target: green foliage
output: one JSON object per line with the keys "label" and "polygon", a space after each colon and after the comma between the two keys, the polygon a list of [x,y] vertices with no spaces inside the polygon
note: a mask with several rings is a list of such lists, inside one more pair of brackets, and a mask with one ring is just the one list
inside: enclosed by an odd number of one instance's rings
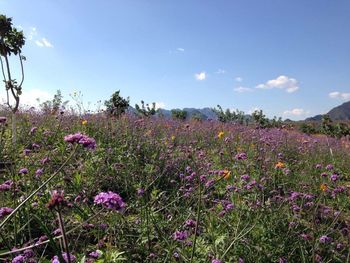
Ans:
{"label": "green foliage", "polygon": [[40,108],[43,113],[48,114],[56,114],[61,110],[65,109],[65,108],[69,101],[63,101],[63,96],[60,90],[57,90],[55,96],[54,94],[54,98],[52,100],[48,100],[40,104]]}
{"label": "green foliage", "polygon": [[140,107],[137,103],[135,106],[135,108],[138,114],[142,116],[147,117],[155,115],[157,111],[156,108],[156,104],[157,103],[153,102],[151,108],[150,105],[147,103],[146,105],[145,103],[142,99],[141,101],[141,105]]}
{"label": "green foliage", "polygon": [[237,109],[234,111],[230,111],[230,109],[226,109],[226,111],[224,111],[220,105],[217,105],[218,109],[214,108],[212,110],[217,114],[218,118],[218,120],[224,123],[227,123],[232,122],[242,124],[246,121],[248,121],[245,117],[245,116],[244,112]]}
{"label": "green foliage", "polygon": [[171,114],[173,119],[185,120],[187,117],[187,113],[188,115],[187,111],[178,109],[173,109],[172,111],[171,109]]}
{"label": "green foliage", "polygon": [[[18,31],[12,24],[12,18],[9,18],[4,15],[0,15],[0,56],[1,68],[6,91],[7,93],[7,104],[13,113],[17,112],[19,105],[19,98],[22,93],[22,86],[24,79],[23,61],[27,58],[20,54],[25,43],[25,39],[22,31]],[[15,78],[13,78],[9,61],[9,56],[14,55],[19,57],[21,69],[21,81],[18,82]],[[15,101],[15,105],[11,105],[9,97],[9,93]]]}
{"label": "green foliage", "polygon": [[124,98],[120,96],[120,92],[119,90],[115,92],[114,92],[109,100],[106,100],[104,104],[105,104],[107,113],[112,116],[118,117],[125,113],[129,106],[129,98],[125,99]]}

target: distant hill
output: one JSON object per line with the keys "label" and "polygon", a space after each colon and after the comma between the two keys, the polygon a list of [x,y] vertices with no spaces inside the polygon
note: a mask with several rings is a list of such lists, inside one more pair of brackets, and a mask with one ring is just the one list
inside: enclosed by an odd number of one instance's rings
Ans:
{"label": "distant hill", "polygon": [[[346,120],[350,120],[350,101],[348,101],[339,106],[335,107],[328,112],[327,115],[329,115],[331,119],[335,121],[340,120],[344,121]],[[322,119],[322,115],[316,115],[316,116],[309,118],[306,119],[306,121],[319,121]]]}

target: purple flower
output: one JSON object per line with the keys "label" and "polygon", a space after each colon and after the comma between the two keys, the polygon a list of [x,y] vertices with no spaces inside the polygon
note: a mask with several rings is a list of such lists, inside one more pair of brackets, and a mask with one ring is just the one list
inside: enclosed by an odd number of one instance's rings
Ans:
{"label": "purple flower", "polygon": [[6,117],[0,117],[0,124],[2,124],[6,123],[7,119]]}
{"label": "purple flower", "polygon": [[222,261],[218,259],[214,259],[210,262],[213,263],[222,263]]}
{"label": "purple flower", "polygon": [[242,175],[241,178],[242,180],[247,181],[250,179],[250,176],[246,174],[244,175]]}
{"label": "purple flower", "polygon": [[331,242],[331,238],[326,235],[324,235],[320,237],[320,240],[319,238],[320,243],[325,244]]}
{"label": "purple flower", "polygon": [[67,142],[74,144],[72,143],[77,143],[82,145],[86,148],[91,149],[95,149],[96,147],[96,141],[92,138],[91,138],[86,135],[82,134],[79,132],[77,133],[68,135],[64,137],[64,141]]}
{"label": "purple flower", "polygon": [[35,177],[38,178],[43,174],[43,168],[38,168],[35,173]]}
{"label": "purple flower", "polygon": [[110,209],[118,211],[118,212],[122,211],[122,209],[126,207],[126,205],[123,201],[121,197],[117,194],[110,191],[108,193],[104,192],[102,192],[96,196],[95,195],[94,202],[96,204],[101,204],[107,208]]}
{"label": "purple flower", "polygon": [[137,191],[137,195],[139,196],[143,196],[143,195],[145,192],[145,190],[141,188],[138,188]]}
{"label": "purple flower", "polygon": [[67,202],[64,197],[64,193],[65,192],[61,191],[54,190],[52,193],[51,198],[47,206],[49,209],[53,209],[59,207],[61,207],[67,205]]}
{"label": "purple flower", "polygon": [[316,164],[315,168],[317,169],[321,169],[322,167],[322,165],[320,164]]}
{"label": "purple flower", "polygon": [[177,241],[183,241],[187,239],[188,237],[188,232],[186,231],[178,231],[178,230],[174,232],[173,235],[173,239]]}
{"label": "purple flower", "polygon": [[12,261],[12,263],[24,263],[25,261],[25,257],[23,255],[19,255],[15,257]]}
{"label": "purple flower", "polygon": [[185,226],[188,227],[192,228],[196,226],[196,221],[192,219],[188,219],[187,221],[186,219]]}
{"label": "purple flower", "polygon": [[331,181],[335,182],[336,181],[339,179],[339,175],[335,173],[330,176]]}
{"label": "purple flower", "polygon": [[0,209],[0,219],[10,214],[13,210],[12,208],[7,207],[3,207],[1,208]]}
{"label": "purple flower", "polygon": [[26,168],[22,168],[19,170],[19,174],[28,174],[28,169]]}
{"label": "purple flower", "polygon": [[95,259],[97,259],[101,256],[101,252],[97,250],[95,251],[94,251],[90,253],[89,252],[89,257],[91,257]]}
{"label": "purple flower", "polygon": [[32,135],[36,132],[37,128],[38,127],[32,127],[30,131],[30,135],[31,133]]}
{"label": "purple flower", "polygon": [[12,180],[8,180],[6,181],[2,184],[0,186],[0,192],[2,191],[6,191],[10,190],[13,184],[13,181]]}
{"label": "purple flower", "polygon": [[24,149],[23,152],[24,155],[27,156],[30,154],[31,150],[29,149]]}
{"label": "purple flower", "polygon": [[206,188],[208,188],[212,186],[215,182],[215,180],[213,179],[211,179],[207,181],[205,185]]}
{"label": "purple flower", "polygon": [[235,155],[235,159],[238,160],[246,160],[247,158],[247,157],[246,153],[242,152],[243,153],[239,153]]}
{"label": "purple flower", "polygon": [[326,167],[327,170],[333,170],[334,168],[335,167],[331,164],[328,164]]}
{"label": "purple flower", "polygon": [[[55,255],[51,262],[52,263],[62,263],[59,261],[59,257],[56,255]],[[69,255],[70,261],[72,262],[76,262],[77,259],[74,255],[70,254]],[[68,255],[67,253],[63,253],[62,256],[65,262],[66,263],[68,262]]]}

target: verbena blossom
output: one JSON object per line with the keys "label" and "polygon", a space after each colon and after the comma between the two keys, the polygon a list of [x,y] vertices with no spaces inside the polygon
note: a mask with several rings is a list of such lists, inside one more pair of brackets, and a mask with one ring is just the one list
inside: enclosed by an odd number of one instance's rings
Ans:
{"label": "verbena blossom", "polygon": [[12,208],[7,207],[3,207],[1,208],[0,209],[0,219],[10,214],[13,210]]}
{"label": "verbena blossom", "polygon": [[72,143],[77,143],[82,145],[86,148],[91,149],[95,149],[96,147],[96,141],[92,138],[91,138],[86,135],[82,134],[79,132],[77,133],[68,135],[64,137],[64,141],[67,142],[74,144]]}
{"label": "verbena blossom", "polygon": [[[60,258],[56,255],[55,255],[51,262],[52,263],[64,263],[64,262],[60,262],[59,259]],[[70,261],[72,262],[76,262],[77,259],[74,255],[70,254],[69,253]],[[62,256],[64,260],[67,263],[68,261],[68,257],[67,253],[63,253]]]}
{"label": "verbena blossom", "polygon": [[126,205],[123,201],[121,197],[116,193],[110,191],[108,192],[102,192],[95,196],[94,201],[95,204],[101,204],[107,208],[110,209],[115,210],[119,212],[124,208],[126,207]]}
{"label": "verbena blossom", "polygon": [[26,259],[23,255],[20,255],[16,256],[14,259],[13,257],[12,263],[23,263],[27,260]]}
{"label": "verbena blossom", "polygon": [[172,234],[174,240],[179,241],[183,241],[187,239],[189,235],[187,231],[178,231],[178,230],[174,232],[173,235]]}
{"label": "verbena blossom", "polygon": [[2,184],[0,184],[0,192],[2,191],[6,191],[10,190],[13,184],[13,181],[12,180],[8,180],[6,181]]}
{"label": "verbena blossom", "polygon": [[28,174],[28,169],[26,168],[22,168],[19,170],[19,174]]}
{"label": "verbena blossom", "polygon": [[54,190],[52,193],[51,198],[48,204],[47,205],[48,208],[51,209],[62,207],[62,206],[67,205],[67,202],[64,197],[64,193],[65,192],[61,191]]}

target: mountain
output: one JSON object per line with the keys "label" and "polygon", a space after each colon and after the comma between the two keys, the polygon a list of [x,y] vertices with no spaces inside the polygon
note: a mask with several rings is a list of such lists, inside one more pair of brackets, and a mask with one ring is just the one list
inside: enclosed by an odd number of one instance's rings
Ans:
{"label": "mountain", "polygon": [[[328,112],[327,115],[329,115],[330,118],[335,121],[339,120],[343,121],[348,120],[350,120],[350,101],[344,103],[339,106],[335,107]],[[306,119],[306,121],[318,121],[322,120],[322,115],[316,115],[316,116],[309,118]]]}

